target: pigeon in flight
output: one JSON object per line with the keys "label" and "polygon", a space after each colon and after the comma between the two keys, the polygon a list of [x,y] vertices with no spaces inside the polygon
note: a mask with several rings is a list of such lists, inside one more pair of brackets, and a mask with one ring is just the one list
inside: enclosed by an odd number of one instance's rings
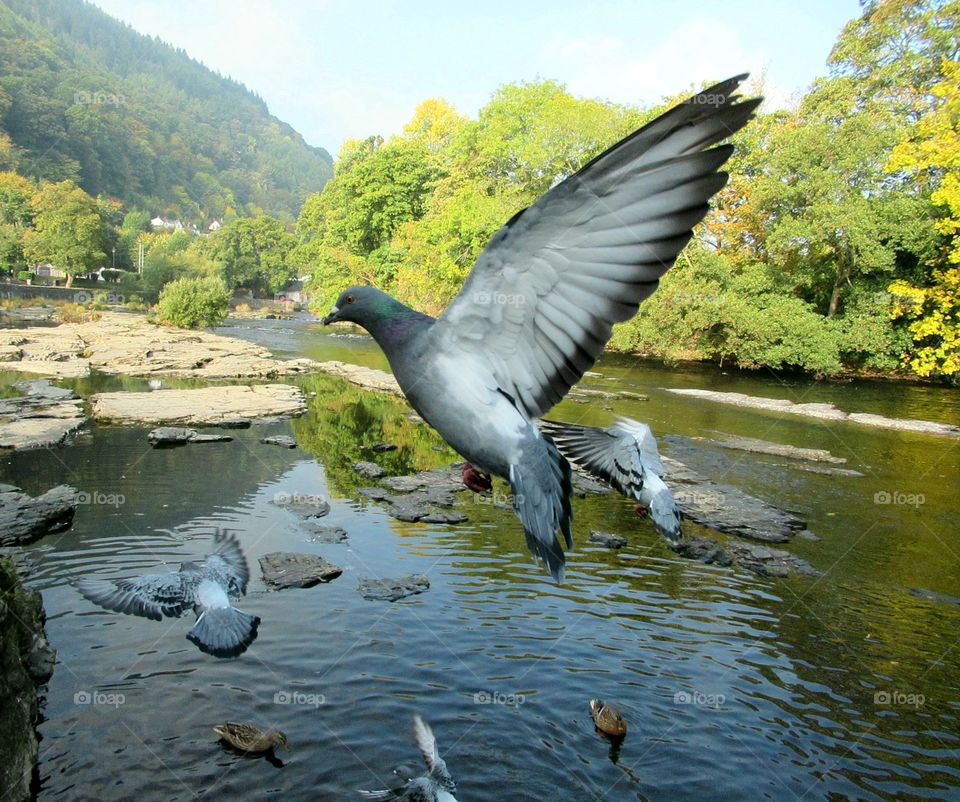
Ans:
{"label": "pigeon in flight", "polygon": [[344,290],[323,322],[349,321],[366,328],[380,345],[405,396],[420,416],[478,471],[509,480],[514,506],[532,553],[544,561],[556,580],[561,582],[565,558],[558,531],[571,548],[571,468],[549,435],[543,434],[534,422],[562,399],[602,353],[616,323],[632,318],[642,300],[651,295],[707,212],[709,200],[728,180],[720,169],[734,151],[731,144],[716,145],[745,126],[762,99],[744,100],[735,94],[744,74],[703,90],[608,149],[508,221],[491,239],[456,297],[437,320],[414,310],[374,287],[356,286]]}
{"label": "pigeon in flight", "polygon": [[398,790],[358,791],[364,798],[381,802],[388,800],[402,800],[406,802],[458,802],[453,795],[456,785],[438,751],[435,738],[429,726],[416,714],[414,720],[414,730],[417,743],[427,767],[427,772],[419,777],[410,780]]}
{"label": "pigeon in flight", "polygon": [[540,422],[541,430],[550,436],[565,457],[574,465],[589,474],[606,482],[623,495],[639,502],[638,511],[648,514],[655,527],[673,545],[679,544],[681,538],[680,513],[671,492],[662,479],[665,472],[652,431],[648,425],[629,418],[621,418],[607,429],[544,420]]}
{"label": "pigeon in flight", "polygon": [[178,617],[191,607],[197,615],[197,621],[185,636],[202,651],[218,657],[232,657],[243,653],[256,638],[260,619],[231,606],[231,601],[245,594],[249,577],[248,565],[238,542],[234,536],[218,532],[214,537],[215,548],[202,564],[185,561],[175,573],[145,575],[134,579],[106,580],[82,578],[77,583],[77,588],[87,599],[108,610],[160,620],[164,617]]}

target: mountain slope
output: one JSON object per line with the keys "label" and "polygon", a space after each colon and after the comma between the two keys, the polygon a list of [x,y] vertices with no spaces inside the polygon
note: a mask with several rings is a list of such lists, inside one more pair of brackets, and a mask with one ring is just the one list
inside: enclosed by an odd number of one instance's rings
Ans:
{"label": "mountain slope", "polygon": [[47,180],[76,179],[90,194],[114,197],[152,212],[203,222],[232,211],[242,215],[263,212],[292,221],[307,194],[319,191],[332,173],[332,159],[324,149],[308,146],[297,132],[271,115],[264,101],[237,82],[214,73],[182,51],[143,35],[82,0],[0,0],[0,168]]}

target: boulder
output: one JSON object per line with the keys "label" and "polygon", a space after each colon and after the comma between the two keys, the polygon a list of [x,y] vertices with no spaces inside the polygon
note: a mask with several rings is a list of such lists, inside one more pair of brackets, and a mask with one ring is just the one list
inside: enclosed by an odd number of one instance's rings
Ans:
{"label": "boulder", "polygon": [[48,534],[62,531],[70,527],[78,505],[77,490],[71,486],[60,485],[37,497],[30,497],[17,488],[7,485],[0,492],[0,546],[6,546],[30,543]]}

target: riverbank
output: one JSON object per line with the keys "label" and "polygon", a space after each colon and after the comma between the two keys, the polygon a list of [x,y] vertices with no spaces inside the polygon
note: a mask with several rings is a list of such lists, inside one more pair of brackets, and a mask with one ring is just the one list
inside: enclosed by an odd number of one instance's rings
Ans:
{"label": "riverbank", "polygon": [[36,326],[0,330],[0,368],[60,378],[82,378],[90,375],[91,370],[109,374],[145,377],[171,377],[213,380],[228,378],[271,378],[308,373],[318,369],[310,359],[277,360],[267,349],[244,340],[211,333],[160,326],[149,322],[145,315],[135,313],[103,312],[97,320],[40,327]]}

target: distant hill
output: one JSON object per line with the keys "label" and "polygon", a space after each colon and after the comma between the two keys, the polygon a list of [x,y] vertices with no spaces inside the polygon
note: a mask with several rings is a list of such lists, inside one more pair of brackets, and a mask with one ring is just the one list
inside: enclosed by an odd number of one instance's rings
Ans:
{"label": "distant hill", "polygon": [[205,222],[233,211],[240,215],[266,213],[292,222],[306,195],[319,191],[332,174],[332,158],[324,149],[308,146],[296,131],[270,114],[264,101],[237,82],[213,72],[178,49],[141,34],[82,0],[0,0],[0,168],[45,180],[75,179],[89,194],[112,197],[145,210],[188,221]]}

